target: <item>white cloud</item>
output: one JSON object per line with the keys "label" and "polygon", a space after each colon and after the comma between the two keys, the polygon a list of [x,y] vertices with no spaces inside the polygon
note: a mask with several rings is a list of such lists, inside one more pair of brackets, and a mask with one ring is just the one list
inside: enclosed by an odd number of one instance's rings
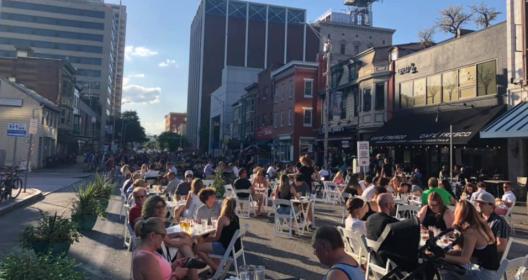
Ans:
{"label": "white cloud", "polygon": [[145,74],[141,73],[137,74],[132,74],[127,76],[127,78],[131,79],[136,78],[145,78]]}
{"label": "white cloud", "polygon": [[130,60],[135,57],[144,57],[142,58],[154,56],[158,54],[158,52],[141,46],[126,46],[125,49],[125,58],[126,60]]}
{"label": "white cloud", "polygon": [[172,59],[166,59],[166,60],[159,63],[158,66],[161,67],[168,67],[173,65],[177,68],[180,66],[176,64],[176,60]]}
{"label": "white cloud", "polygon": [[146,87],[138,85],[130,84],[125,84],[123,88],[123,98],[122,103],[123,105],[140,104],[155,104],[160,102],[161,87]]}

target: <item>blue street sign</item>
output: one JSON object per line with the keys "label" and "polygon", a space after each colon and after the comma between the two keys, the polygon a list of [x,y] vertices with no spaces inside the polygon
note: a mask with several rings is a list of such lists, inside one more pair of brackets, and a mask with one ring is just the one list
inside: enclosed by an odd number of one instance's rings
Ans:
{"label": "blue street sign", "polygon": [[27,137],[27,125],[24,123],[8,123],[7,130],[7,136],[16,137]]}

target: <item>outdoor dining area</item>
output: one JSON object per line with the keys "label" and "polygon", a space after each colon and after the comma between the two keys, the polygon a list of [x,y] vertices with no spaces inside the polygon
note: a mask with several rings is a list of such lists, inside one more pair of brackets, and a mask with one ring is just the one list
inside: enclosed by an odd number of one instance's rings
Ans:
{"label": "outdoor dining area", "polygon": [[[367,185],[360,193],[352,194],[346,190],[348,185],[326,180],[314,181],[310,191],[304,190],[304,185],[297,186],[296,174],[285,174],[259,188],[237,188],[237,183],[221,185],[221,191],[214,180],[191,179],[187,197],[171,189],[171,182],[159,179],[146,181],[142,185],[147,201],[155,197],[160,200],[164,210],[160,215],[163,219],[165,227],[164,233],[169,237],[181,238],[184,245],[188,239],[191,245],[171,246],[166,240],[162,246],[162,252],[174,260],[175,256],[187,258],[186,269],[193,270],[195,279],[269,279],[264,266],[259,263],[248,263],[243,241],[250,230],[249,223],[257,219],[273,228],[273,239],[282,238],[305,242],[310,240],[320,226],[319,222],[324,218],[324,225],[331,224],[340,234],[344,252],[353,258],[364,271],[364,279],[398,279],[431,273],[438,279],[448,279],[442,273],[447,269],[453,272],[465,273],[467,268],[446,257],[454,250],[459,250],[460,242],[464,235],[464,231],[452,225],[456,222],[455,214],[461,207],[479,209],[483,201],[470,201],[471,193],[466,199],[443,201],[444,197],[437,194],[434,186],[425,191],[409,185],[404,192],[398,187]],[[505,243],[500,240],[500,257],[495,268],[497,277],[484,279],[523,279],[527,276],[528,256],[508,259],[509,249],[516,246],[514,238],[507,238]],[[230,237],[224,249],[216,252],[215,244],[211,250],[200,251],[203,243],[220,233],[223,229],[219,222],[229,201],[233,204],[236,221],[241,218],[239,227]],[[136,196],[137,186],[131,194],[122,193],[124,230],[123,235],[125,246],[132,251],[138,246],[139,237],[135,233],[131,220],[135,200],[142,196]],[[368,216],[385,215],[384,227],[373,236]],[[337,215],[330,221],[320,209],[334,208]],[[503,216],[510,229],[516,228],[511,221],[511,210]],[[200,217],[202,212],[200,207],[207,207],[207,215]],[[187,278],[193,279],[192,273],[187,273]],[[201,199],[201,206],[193,205]],[[211,198],[204,194],[211,191]],[[437,211],[442,213],[438,219]]]}

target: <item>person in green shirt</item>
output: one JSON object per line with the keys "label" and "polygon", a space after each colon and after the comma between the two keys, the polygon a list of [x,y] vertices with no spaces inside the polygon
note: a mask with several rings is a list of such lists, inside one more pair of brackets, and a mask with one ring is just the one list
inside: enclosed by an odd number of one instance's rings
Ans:
{"label": "person in green shirt", "polygon": [[445,206],[446,205],[452,205],[456,202],[454,198],[445,189],[441,188],[438,187],[438,179],[435,177],[431,177],[428,181],[428,185],[429,189],[426,190],[422,195],[422,205],[426,205],[428,202],[428,198],[431,193],[434,192],[438,193],[442,200]]}

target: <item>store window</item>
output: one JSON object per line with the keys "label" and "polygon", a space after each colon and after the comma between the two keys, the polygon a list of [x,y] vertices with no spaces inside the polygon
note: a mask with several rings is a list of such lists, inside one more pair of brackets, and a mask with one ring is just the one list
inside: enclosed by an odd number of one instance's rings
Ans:
{"label": "store window", "polygon": [[476,69],[475,65],[459,69],[459,83],[460,99],[465,99],[472,98],[476,97]]}
{"label": "store window", "polygon": [[401,83],[399,84],[400,92],[400,108],[404,109],[406,108],[410,108],[414,106],[413,99],[413,84],[412,80],[407,82]]}
{"label": "store window", "polygon": [[345,43],[341,43],[340,46],[340,54],[344,55],[346,52],[346,45]]}
{"label": "store window", "polygon": [[496,71],[496,64],[495,60],[483,63],[477,65],[477,86],[478,96],[493,95],[497,94]]}
{"label": "store window", "polygon": [[385,84],[383,83],[377,83],[375,86],[375,110],[383,110],[385,106]]}
{"label": "store window", "polygon": [[310,107],[306,107],[304,108],[303,109],[303,123],[304,127],[311,127],[312,125],[312,119],[313,109]]}
{"label": "store window", "polygon": [[371,105],[372,101],[371,90],[370,88],[366,88],[364,89],[363,90],[363,112],[370,112],[372,106]]}
{"label": "store window", "polygon": [[414,106],[422,106],[426,104],[426,80],[427,79],[423,78],[422,79],[418,79],[414,81],[413,94]]}
{"label": "store window", "polygon": [[455,101],[459,99],[458,93],[457,78],[457,71],[449,71],[451,72],[446,72],[442,74],[442,88],[443,102]]}
{"label": "store window", "polygon": [[439,74],[437,75],[431,76],[427,78],[427,103],[428,105],[437,104],[441,103],[442,99],[442,90],[441,75]]}

